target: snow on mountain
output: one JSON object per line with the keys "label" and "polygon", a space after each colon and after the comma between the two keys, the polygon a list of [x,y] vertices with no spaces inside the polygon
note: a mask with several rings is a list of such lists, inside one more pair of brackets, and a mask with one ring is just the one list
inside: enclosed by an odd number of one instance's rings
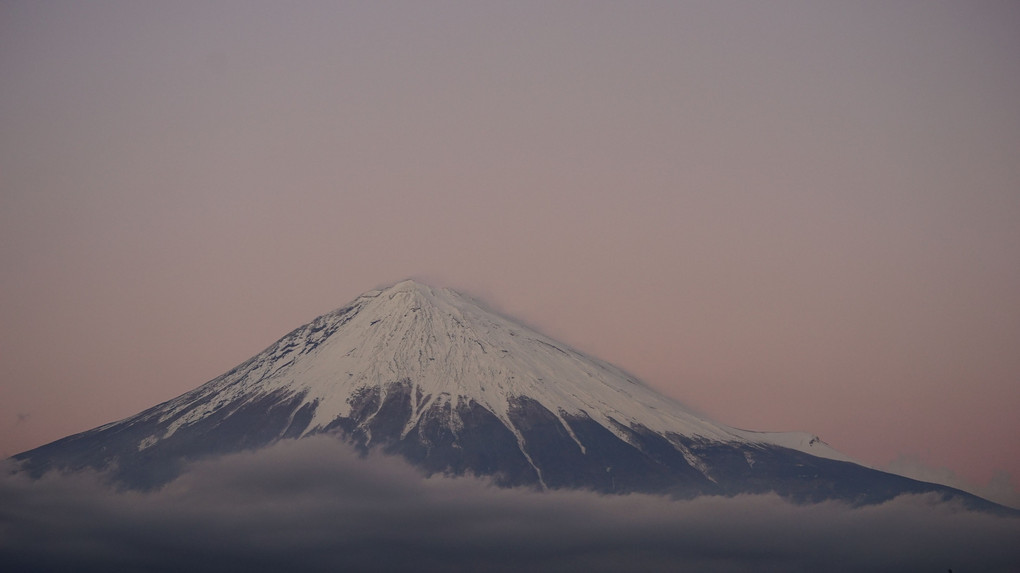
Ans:
{"label": "snow on mountain", "polygon": [[763,432],[744,430],[734,430],[744,439],[752,443],[769,444],[799,451],[823,458],[854,463],[860,465],[858,461],[836,450],[817,436],[809,433],[801,432]]}
{"label": "snow on mountain", "polygon": [[[314,407],[314,414],[303,435],[322,429],[338,417],[351,414],[350,395],[362,388],[410,379],[421,392],[413,393],[412,416],[404,430],[410,430],[430,405],[474,401],[494,414],[511,430],[508,397],[527,396],[558,416],[583,413],[623,438],[617,423],[638,423],[655,432],[672,432],[702,439],[774,444],[841,461],[850,459],[820,442],[813,436],[797,433],[761,433],[738,430],[699,417],[610,364],[588,356],[494,312],[475,299],[449,289],[438,289],[408,279],[385,289],[365,293],[348,306],[322,316],[234,370],[171,402],[163,413],[163,419],[174,419],[165,436],[152,436],[146,446],[173,434],[179,427],[196,422],[218,408],[241,399],[253,400],[278,392],[303,396],[301,404]],[[216,395],[217,400],[202,402],[206,395]]]}

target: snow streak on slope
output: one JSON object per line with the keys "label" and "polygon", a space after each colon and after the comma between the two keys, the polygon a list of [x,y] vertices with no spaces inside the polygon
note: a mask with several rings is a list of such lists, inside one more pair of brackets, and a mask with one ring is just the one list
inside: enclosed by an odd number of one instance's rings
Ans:
{"label": "snow streak on slope", "polygon": [[819,457],[848,462],[863,466],[864,464],[834,449],[828,444],[815,435],[802,432],[760,432],[745,430],[733,430],[740,434],[744,439],[750,442],[763,443],[775,445],[804,452]]}
{"label": "snow streak on slope", "polygon": [[409,381],[415,386],[409,430],[420,415],[435,403],[456,405],[473,401],[492,412],[516,433],[509,417],[509,398],[524,396],[536,401],[555,414],[585,415],[622,437],[616,424],[638,424],[658,433],[674,433],[712,441],[775,444],[834,459],[847,459],[808,435],[745,432],[709,421],[695,415],[612,365],[585,355],[485,308],[482,303],[449,289],[436,289],[408,280],[383,290],[366,293],[344,308],[322,316],[287,335],[276,344],[235,369],[201,387],[163,405],[160,420],[173,420],[163,436],[153,436],[141,449],[222,408],[232,409],[272,394],[284,397],[301,396],[305,407],[315,409],[305,434],[316,431],[351,411],[350,397],[363,388],[385,387],[392,382]]}

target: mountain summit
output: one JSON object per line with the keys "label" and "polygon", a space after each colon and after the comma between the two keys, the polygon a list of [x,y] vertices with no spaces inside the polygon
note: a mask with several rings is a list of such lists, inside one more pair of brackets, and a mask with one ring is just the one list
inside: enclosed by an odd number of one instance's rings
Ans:
{"label": "mountain summit", "polygon": [[34,475],[50,470],[105,469],[120,483],[137,488],[156,487],[178,476],[187,462],[317,434],[332,434],[366,451],[377,449],[401,456],[429,473],[488,475],[500,485],[590,489],[609,493],[641,491],[689,497],[699,495],[774,492],[803,502],[835,498],[860,503],[880,502],[905,492],[937,491],[979,505],[986,502],[962,492],[866,468],[855,463],[810,434],[749,432],[706,420],[610,364],[588,356],[493,311],[469,296],[409,280],[361,295],[345,307],[316,318],[232,370],[194,390],[124,420],[90,430],[15,456]]}

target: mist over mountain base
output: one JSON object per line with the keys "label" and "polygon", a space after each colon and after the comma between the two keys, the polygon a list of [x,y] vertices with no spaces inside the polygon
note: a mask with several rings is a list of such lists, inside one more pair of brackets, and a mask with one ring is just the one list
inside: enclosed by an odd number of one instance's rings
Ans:
{"label": "mist over mountain base", "polygon": [[38,480],[6,467],[0,482],[0,569],[7,571],[274,571],[285,570],[318,571],[665,571],[688,570],[725,572],[872,571],[1016,571],[1020,564],[1020,519],[968,511],[960,503],[939,501],[938,495],[907,495],[885,503],[856,508],[834,501],[798,506],[773,495],[706,496],[684,501],[646,494],[610,495],[574,490],[540,492],[530,488],[501,488],[482,478],[429,476],[400,459],[377,454],[366,456],[330,436],[281,441],[269,448],[233,454],[189,465],[179,477],[155,491],[120,490],[109,485],[103,472],[48,473]]}

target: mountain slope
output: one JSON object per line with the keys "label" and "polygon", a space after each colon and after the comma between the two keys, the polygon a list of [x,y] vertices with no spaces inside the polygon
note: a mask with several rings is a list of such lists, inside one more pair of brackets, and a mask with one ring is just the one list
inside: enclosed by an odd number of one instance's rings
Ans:
{"label": "mountain slope", "polygon": [[399,454],[429,472],[488,475],[502,485],[584,488],[607,492],[650,491],[683,496],[775,491],[798,500],[844,499],[857,503],[878,502],[906,492],[936,491],[967,497],[964,493],[861,467],[809,434],[749,432],[701,418],[612,365],[587,356],[492,311],[480,303],[456,292],[407,281],[360,296],[347,306],[316,318],[234,369],[188,393],[133,416],[14,456],[36,475],[50,469],[106,468],[124,485],[152,488],[176,477],[188,460],[266,446],[280,440],[330,432],[366,450],[377,448]]}

